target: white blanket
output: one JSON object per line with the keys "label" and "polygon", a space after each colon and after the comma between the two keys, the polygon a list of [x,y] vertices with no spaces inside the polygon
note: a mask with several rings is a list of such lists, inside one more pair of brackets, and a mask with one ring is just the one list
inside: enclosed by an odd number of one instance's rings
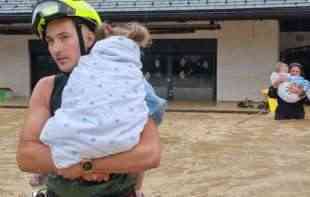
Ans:
{"label": "white blanket", "polygon": [[139,142],[140,135],[146,123],[148,115],[148,109],[145,102],[144,78],[141,71],[142,65],[140,58],[140,50],[137,44],[128,38],[120,36],[114,36],[97,42],[91,51],[89,55],[83,56],[71,74],[68,82],[63,91],[61,108],[56,111],[55,116],[51,117],[45,125],[40,137],[41,141],[51,147],[52,157],[57,168],[64,168],[77,163],[84,159],[90,159],[97,158],[130,150]]}

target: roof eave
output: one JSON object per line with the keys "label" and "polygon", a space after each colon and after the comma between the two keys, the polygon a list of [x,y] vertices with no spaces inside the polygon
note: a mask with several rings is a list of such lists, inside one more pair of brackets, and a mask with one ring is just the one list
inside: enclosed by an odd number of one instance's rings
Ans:
{"label": "roof eave", "polygon": [[0,13],[0,24],[4,24],[21,23],[31,23],[31,13],[7,13],[9,14]]}
{"label": "roof eave", "polygon": [[[136,21],[146,22],[151,21],[179,21],[202,20],[240,20],[263,19],[285,19],[310,18],[310,6],[303,7],[298,7],[276,8],[256,8],[234,9],[201,10],[186,10],[150,11],[118,11],[108,12],[110,11],[99,12],[103,19],[117,22]],[[0,13],[0,24],[23,23],[31,23],[31,13]]]}
{"label": "roof eave", "polygon": [[310,18],[310,7],[295,7],[293,8],[263,8],[247,9],[207,10],[201,10],[179,11],[155,11],[121,12],[105,12],[102,14],[103,18],[107,20],[123,22],[126,21],[136,20],[145,22],[150,21],[173,21],[204,20],[239,20],[262,19],[287,19],[306,18]]}

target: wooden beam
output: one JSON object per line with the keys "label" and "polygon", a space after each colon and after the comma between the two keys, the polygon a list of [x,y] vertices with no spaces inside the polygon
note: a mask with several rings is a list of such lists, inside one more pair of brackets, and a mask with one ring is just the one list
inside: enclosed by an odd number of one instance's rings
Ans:
{"label": "wooden beam", "polygon": [[33,33],[32,29],[31,24],[0,24],[0,34],[14,34],[12,35],[21,34],[33,34]]}

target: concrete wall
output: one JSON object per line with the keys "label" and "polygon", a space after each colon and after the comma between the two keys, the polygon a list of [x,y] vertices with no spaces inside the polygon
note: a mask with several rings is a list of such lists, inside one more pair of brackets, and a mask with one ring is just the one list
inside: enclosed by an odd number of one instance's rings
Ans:
{"label": "concrete wall", "polygon": [[238,100],[243,99],[246,97],[253,100],[262,100],[260,89],[268,87],[270,73],[273,71],[275,62],[279,60],[279,26],[277,21],[245,21],[241,23],[228,22],[223,25],[223,31],[219,33],[218,77],[218,89],[217,96],[218,100]]}
{"label": "concrete wall", "polygon": [[0,42],[1,40],[0,49],[0,87],[7,87],[13,89],[13,95],[18,96],[29,96],[30,92],[30,63],[28,45],[28,40],[33,37],[29,36],[21,35],[17,36],[13,35],[0,35]]}
{"label": "concrete wall", "polygon": [[279,25],[277,21],[273,20],[254,20],[252,21],[228,21],[220,22],[222,28],[220,30],[212,31],[203,30],[192,34],[161,35],[154,37],[157,38],[185,39],[202,38],[214,38],[218,39],[217,64],[217,101],[237,101],[246,98],[258,101],[264,99],[261,95],[260,90],[269,86],[269,77],[274,68],[274,64],[278,61],[279,55]]}

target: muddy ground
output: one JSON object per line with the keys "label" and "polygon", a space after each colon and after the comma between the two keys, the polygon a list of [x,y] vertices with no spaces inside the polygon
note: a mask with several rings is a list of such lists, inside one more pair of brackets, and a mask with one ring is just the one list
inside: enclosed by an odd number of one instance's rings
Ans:
{"label": "muddy ground", "polygon": [[[272,114],[262,115],[203,113],[167,113],[166,118],[160,130],[163,151],[161,164],[160,168],[146,172],[144,190],[147,197],[278,197],[310,197],[310,120],[293,121],[274,121]],[[15,157],[17,136],[22,126],[25,111],[21,109],[0,109],[0,197],[30,196],[31,188],[28,184],[29,174],[20,172],[17,167]]]}

